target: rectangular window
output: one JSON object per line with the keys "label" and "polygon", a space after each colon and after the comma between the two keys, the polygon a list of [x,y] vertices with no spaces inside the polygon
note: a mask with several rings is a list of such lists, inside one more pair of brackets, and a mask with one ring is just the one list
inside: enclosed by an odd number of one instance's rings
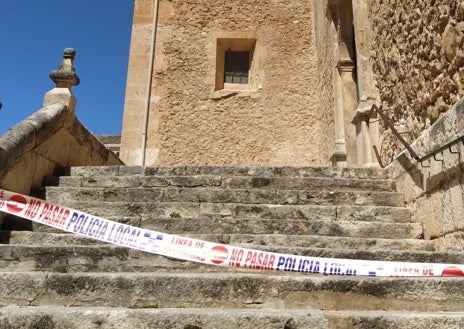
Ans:
{"label": "rectangular window", "polygon": [[243,84],[248,84],[249,71],[250,67],[250,51],[225,51],[224,83]]}
{"label": "rectangular window", "polygon": [[256,42],[256,38],[217,38],[216,51],[216,66],[214,90],[248,90],[254,78],[253,69],[253,60]]}

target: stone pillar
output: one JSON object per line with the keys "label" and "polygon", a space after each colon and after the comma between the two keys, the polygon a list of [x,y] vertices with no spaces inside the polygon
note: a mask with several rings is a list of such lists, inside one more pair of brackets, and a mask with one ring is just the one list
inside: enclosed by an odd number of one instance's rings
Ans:
{"label": "stone pillar", "polygon": [[357,152],[358,166],[363,167],[378,167],[379,165],[374,152],[374,146],[378,145],[378,125],[377,114],[371,110],[372,105],[377,101],[371,98],[371,99],[357,101],[356,112],[352,122],[356,127]]}
{"label": "stone pillar", "polygon": [[[335,167],[347,167],[347,153],[345,139],[344,112],[343,87],[340,66],[336,65],[333,69],[332,73],[334,102],[334,119],[335,139],[335,143],[331,158],[332,165]],[[340,47],[339,32],[340,28],[339,11],[339,3],[327,3],[331,16],[330,31],[333,48],[333,57],[335,61],[339,61],[340,57]],[[324,15],[321,11],[320,15]]]}
{"label": "stone pillar", "polygon": [[353,11],[356,49],[358,101],[352,123],[356,125],[357,152],[358,166],[363,167],[375,167],[379,166],[374,154],[373,146],[378,144],[378,122],[370,122],[376,119],[376,114],[370,109],[374,101],[379,103],[378,91],[375,85],[373,70],[370,60],[370,38],[371,29],[366,4],[366,0],[352,0]]}
{"label": "stone pillar", "polygon": [[351,121],[353,110],[356,104],[356,84],[353,78],[355,71],[354,63],[350,60],[340,60],[337,65],[336,76],[334,80],[336,100],[334,117],[335,121],[335,147],[332,156],[332,161],[335,167],[350,167],[356,164],[357,159],[356,140],[354,129],[352,129]]}
{"label": "stone pillar", "polygon": [[333,166],[338,167],[347,167],[347,153],[345,139],[344,111],[343,97],[341,97],[343,93],[343,87],[340,75],[338,70],[334,69],[333,74],[334,96],[334,117],[335,139],[335,145],[333,150],[331,159]]}
{"label": "stone pillar", "polygon": [[68,107],[68,112],[74,114],[76,104],[76,100],[71,92],[71,87],[79,84],[80,80],[76,73],[73,64],[76,52],[73,48],[66,48],[63,53],[63,60],[56,70],[51,71],[49,75],[51,79],[56,83],[56,87],[46,93],[44,97],[43,106],[59,103],[64,104]]}

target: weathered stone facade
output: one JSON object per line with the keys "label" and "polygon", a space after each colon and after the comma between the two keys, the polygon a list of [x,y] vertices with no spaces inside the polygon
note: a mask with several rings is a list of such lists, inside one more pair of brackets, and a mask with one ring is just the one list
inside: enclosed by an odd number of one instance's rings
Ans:
{"label": "weathered stone facade", "polygon": [[[373,103],[381,106],[390,122],[413,147],[420,157],[463,134],[460,124],[443,125],[445,115],[453,118],[463,110],[449,110],[464,94],[464,2],[448,0],[424,1],[337,0],[297,1],[263,0],[235,0],[227,2],[160,0],[154,56],[149,56],[156,1],[136,0],[120,157],[128,164],[161,165],[244,165],[265,166],[280,165],[301,166],[373,167],[390,163],[399,188],[406,196],[406,204],[414,210],[413,220],[423,224],[428,238],[441,240],[440,246],[450,249],[458,248],[462,239],[462,212],[464,201],[462,160],[452,152],[462,152],[462,147],[444,155],[445,161],[429,165],[410,159],[406,166],[394,160],[405,148],[372,108]],[[224,54],[227,50],[248,49],[252,54],[249,83],[243,87],[226,85],[223,80]],[[143,129],[145,108],[148,114],[147,131]],[[153,74],[149,74],[150,58],[154,58]]]}
{"label": "weathered stone facade", "polygon": [[[374,65],[375,77],[384,109],[406,139],[411,142],[416,138],[464,95],[464,21],[464,2],[453,0],[445,0],[427,1],[423,0],[407,1],[399,1],[393,0],[385,1],[369,1],[369,11],[372,22],[373,35],[371,58]],[[381,149],[382,162],[389,163],[403,148],[389,130],[382,133]]]}
{"label": "weathered stone facade", "polygon": [[[320,72],[315,42],[313,1],[245,0],[221,1],[194,1],[160,0],[155,49],[153,76],[149,106],[145,165],[328,165],[334,143],[333,114],[327,94],[321,93]],[[127,164],[140,164],[147,80],[152,29],[154,1],[136,0],[126,96],[121,149],[121,157]],[[245,43],[251,41],[255,43],[252,55],[249,84],[244,88],[222,86],[217,77],[219,67],[221,42],[225,42],[227,47],[237,47],[235,41]]]}

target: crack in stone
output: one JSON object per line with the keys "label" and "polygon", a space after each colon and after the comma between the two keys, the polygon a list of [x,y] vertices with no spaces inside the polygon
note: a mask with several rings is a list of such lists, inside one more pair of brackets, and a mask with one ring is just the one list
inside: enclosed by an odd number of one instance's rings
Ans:
{"label": "crack in stone", "polygon": [[29,305],[27,306],[33,306],[34,302],[47,291],[48,287],[48,279],[50,274],[48,273],[47,273],[44,278],[43,281],[42,286],[40,290],[35,297],[28,301]]}

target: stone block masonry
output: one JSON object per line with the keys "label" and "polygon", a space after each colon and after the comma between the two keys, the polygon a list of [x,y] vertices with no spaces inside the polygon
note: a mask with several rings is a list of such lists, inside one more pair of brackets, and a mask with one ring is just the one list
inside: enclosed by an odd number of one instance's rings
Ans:
{"label": "stone block masonry", "polygon": [[[462,49],[464,42],[464,3],[460,1],[437,0],[432,2],[423,0],[405,1],[376,1],[369,2],[373,41],[371,54],[374,65],[375,77],[384,108],[398,128],[410,142],[416,138],[464,95],[464,53]],[[382,161],[388,164],[399,152],[401,147],[391,132],[385,131],[382,135]]]}

